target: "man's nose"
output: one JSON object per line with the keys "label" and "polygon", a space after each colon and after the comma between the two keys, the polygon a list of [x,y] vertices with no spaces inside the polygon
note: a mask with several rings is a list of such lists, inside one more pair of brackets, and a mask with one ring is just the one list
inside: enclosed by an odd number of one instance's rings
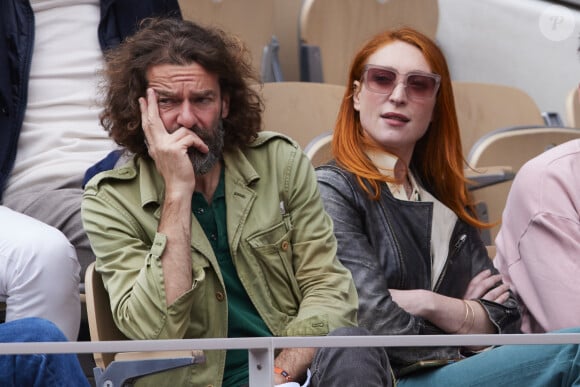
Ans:
{"label": "man's nose", "polygon": [[179,109],[178,117],[177,118],[177,122],[179,126],[187,128],[191,128],[198,123],[198,121],[194,111],[193,107],[189,101],[184,101],[181,105]]}

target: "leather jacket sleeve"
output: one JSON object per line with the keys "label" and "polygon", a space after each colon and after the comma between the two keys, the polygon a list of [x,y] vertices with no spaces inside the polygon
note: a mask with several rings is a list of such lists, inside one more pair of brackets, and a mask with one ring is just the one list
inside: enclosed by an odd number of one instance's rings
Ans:
{"label": "leather jacket sleeve", "polygon": [[[521,316],[518,303],[514,295],[510,289],[510,296],[508,300],[502,304],[482,299],[477,300],[484,308],[490,320],[496,328],[498,333],[520,333]],[[468,225],[464,222],[460,222],[457,227],[459,231],[466,234],[470,243],[465,244],[466,251],[460,256],[471,258],[471,273],[469,280],[484,270],[489,270],[494,274],[499,274],[498,270],[494,266],[492,260],[488,257],[487,252],[477,229]],[[440,292],[445,293],[445,289],[440,289]],[[456,297],[461,298],[463,294],[460,294]],[[499,282],[496,286],[502,285]],[[466,290],[460,288],[463,292]]]}
{"label": "leather jacket sleeve", "polygon": [[[385,277],[385,270],[391,270],[380,266],[380,261],[376,256],[375,248],[371,244],[372,234],[377,231],[368,229],[364,219],[366,211],[360,201],[360,196],[354,191],[354,187],[345,179],[339,177],[340,172],[336,168],[331,171],[318,169],[317,174],[321,196],[326,210],[334,222],[334,230],[338,244],[337,255],[339,259],[352,273],[359,297],[359,310],[358,317],[360,326],[377,335],[404,334],[410,335],[432,333],[436,332],[434,327],[428,328],[429,332],[425,332],[425,321],[421,318],[408,313],[393,302],[389,292],[389,286]],[[391,234],[385,233],[384,237],[391,240],[386,242],[395,244]]]}

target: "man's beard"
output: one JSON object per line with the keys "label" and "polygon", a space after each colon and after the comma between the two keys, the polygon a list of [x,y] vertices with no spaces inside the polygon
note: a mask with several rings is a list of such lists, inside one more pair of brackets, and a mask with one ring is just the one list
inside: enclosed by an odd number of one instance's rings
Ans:
{"label": "man's beard", "polygon": [[210,171],[221,158],[223,152],[225,131],[223,127],[223,120],[220,118],[214,130],[206,130],[196,125],[191,130],[202,139],[209,149],[208,153],[205,154],[192,147],[188,151],[189,157],[191,161],[196,175],[203,175]]}

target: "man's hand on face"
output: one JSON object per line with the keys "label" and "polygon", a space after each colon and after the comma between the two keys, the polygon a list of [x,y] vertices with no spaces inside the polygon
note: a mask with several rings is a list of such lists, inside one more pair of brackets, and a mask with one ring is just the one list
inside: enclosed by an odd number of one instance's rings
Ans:
{"label": "man's hand on face", "polygon": [[155,90],[148,88],[146,98],[139,98],[139,102],[142,119],[142,125],[148,146],[149,155],[152,157],[159,172],[164,179],[167,193],[191,195],[195,188],[195,173],[188,152],[189,148],[193,148],[204,154],[209,151],[207,146],[194,132],[187,128],[180,127],[172,131],[167,130],[160,116]]}

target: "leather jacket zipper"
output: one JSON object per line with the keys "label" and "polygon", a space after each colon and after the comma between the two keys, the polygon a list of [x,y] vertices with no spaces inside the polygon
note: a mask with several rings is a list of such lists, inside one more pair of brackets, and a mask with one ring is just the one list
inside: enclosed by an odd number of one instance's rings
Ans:
{"label": "leather jacket zipper", "polygon": [[467,234],[461,234],[457,240],[454,244],[453,249],[446,259],[445,264],[434,288],[432,289],[436,293],[446,273],[450,260],[456,256],[465,243],[467,239]]}

